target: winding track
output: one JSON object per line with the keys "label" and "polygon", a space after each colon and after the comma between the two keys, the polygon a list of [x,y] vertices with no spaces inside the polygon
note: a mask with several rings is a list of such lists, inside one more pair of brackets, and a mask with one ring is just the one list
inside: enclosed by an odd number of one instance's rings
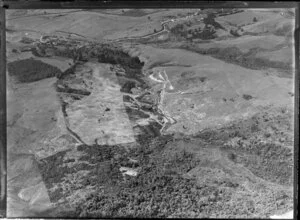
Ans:
{"label": "winding track", "polygon": [[181,20],[185,20],[189,18],[191,18],[198,15],[197,13],[192,14],[194,15],[190,15],[180,18],[167,20],[163,22],[161,22],[161,26],[162,26],[161,30],[158,31],[154,33],[149,34],[142,36],[132,37],[128,37],[112,40],[110,41],[113,42],[117,42],[125,40],[134,40],[146,38],[152,37],[156,35],[163,34],[161,33],[166,32],[168,33],[170,31],[167,25],[169,23],[171,23],[176,22]]}
{"label": "winding track", "polygon": [[[167,92],[165,91],[167,84],[171,85],[169,86],[172,90],[173,87],[170,82],[167,75],[165,69],[164,71],[160,71],[157,76],[161,79],[156,79],[153,75],[153,74],[149,76],[149,78],[157,82],[159,82],[163,83],[163,87],[160,93],[160,96],[158,104],[158,110],[160,114],[164,116],[164,122],[162,127],[160,130],[161,134],[162,133],[165,127],[169,124],[174,124],[177,122],[168,112],[163,109],[163,103],[165,96],[165,95]],[[163,74],[165,76],[162,76],[162,72]]]}

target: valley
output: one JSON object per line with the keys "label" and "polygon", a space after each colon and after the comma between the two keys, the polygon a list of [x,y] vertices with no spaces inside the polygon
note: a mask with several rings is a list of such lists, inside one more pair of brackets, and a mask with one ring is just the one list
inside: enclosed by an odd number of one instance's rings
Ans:
{"label": "valley", "polygon": [[290,9],[272,10],[205,9],[127,10],[109,10],[61,10],[12,10],[7,16],[7,62],[8,196],[8,217],[60,217],[107,218],[111,217],[168,218],[269,218],[274,215],[281,215],[293,210],[294,154],[294,106],[293,25],[294,12]]}

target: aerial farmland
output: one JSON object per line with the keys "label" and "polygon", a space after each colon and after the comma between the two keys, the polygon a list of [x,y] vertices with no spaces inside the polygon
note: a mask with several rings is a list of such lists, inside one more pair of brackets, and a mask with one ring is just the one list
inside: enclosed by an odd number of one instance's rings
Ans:
{"label": "aerial farmland", "polygon": [[107,218],[267,218],[293,212],[294,154],[294,42],[295,13],[293,9],[161,9],[65,9],[7,10],[6,17],[7,91],[8,217]]}

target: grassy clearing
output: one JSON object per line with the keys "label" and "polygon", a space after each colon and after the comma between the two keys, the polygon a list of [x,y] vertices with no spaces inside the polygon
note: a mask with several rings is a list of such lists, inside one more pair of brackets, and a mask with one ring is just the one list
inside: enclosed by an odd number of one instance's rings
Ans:
{"label": "grassy clearing", "polygon": [[55,77],[56,75],[61,74],[61,70],[58,68],[50,65],[41,61],[33,59],[23,59],[25,60],[20,60],[12,62],[7,64],[8,71],[10,75],[16,78],[16,80],[22,83],[38,81],[46,78]]}

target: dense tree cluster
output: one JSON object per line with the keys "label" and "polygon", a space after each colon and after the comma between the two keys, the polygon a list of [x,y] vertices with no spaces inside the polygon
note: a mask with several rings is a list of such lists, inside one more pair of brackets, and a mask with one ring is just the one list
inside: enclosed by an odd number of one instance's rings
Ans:
{"label": "dense tree cluster", "polygon": [[[204,185],[199,187],[195,179],[185,178],[181,176],[196,166],[199,162],[192,153],[184,150],[184,149],[171,154],[167,154],[166,143],[168,142],[165,137],[158,137],[151,140],[148,146],[141,147],[135,154],[139,155],[140,174],[136,177],[127,176],[124,181],[120,182],[115,188],[115,193],[105,193],[91,194],[84,203],[77,207],[77,215],[83,217],[171,217],[200,217],[215,211],[208,206],[222,200],[227,197],[220,197],[221,187]],[[239,186],[229,182],[224,185],[229,194],[230,188]],[[224,182],[216,184],[224,184]]]}
{"label": "dense tree cluster", "polygon": [[230,32],[230,34],[236,37],[242,36],[238,33],[238,30],[231,29]]}
{"label": "dense tree cluster", "polygon": [[97,50],[97,53],[98,61],[103,63],[118,64],[122,66],[125,70],[140,69],[143,67],[144,63],[140,61],[138,57],[132,57],[120,49],[111,49],[109,45],[105,46],[103,46]]}
{"label": "dense tree cluster", "polygon": [[211,26],[206,25],[203,29],[199,28],[191,29],[187,29],[186,25],[181,24],[177,24],[176,26],[171,29],[171,33],[175,35],[176,36],[185,38],[190,40],[195,39],[200,39],[205,40],[212,39],[216,37],[215,32],[216,34],[216,31],[214,27],[210,25]]}
{"label": "dense tree cluster", "polygon": [[208,14],[206,18],[203,19],[203,22],[207,25],[211,25],[216,29],[225,29],[224,27],[217,22],[215,21],[216,15],[214,14]]}
{"label": "dense tree cluster", "polygon": [[180,23],[171,28],[171,33],[176,36],[185,38],[190,40],[194,39],[198,39],[207,40],[216,38],[216,30],[219,29],[224,29],[224,27],[217,22],[215,20],[215,14],[211,13],[205,18],[204,18],[203,22],[206,26],[203,28],[193,28],[192,25],[191,21],[190,21],[185,24]]}
{"label": "dense tree cluster", "polygon": [[53,77],[61,74],[61,70],[58,68],[38,60],[32,59],[23,59],[25,60],[20,60],[8,63],[7,67],[10,75],[16,78],[17,81],[22,82],[31,82],[36,81],[47,78]]}

